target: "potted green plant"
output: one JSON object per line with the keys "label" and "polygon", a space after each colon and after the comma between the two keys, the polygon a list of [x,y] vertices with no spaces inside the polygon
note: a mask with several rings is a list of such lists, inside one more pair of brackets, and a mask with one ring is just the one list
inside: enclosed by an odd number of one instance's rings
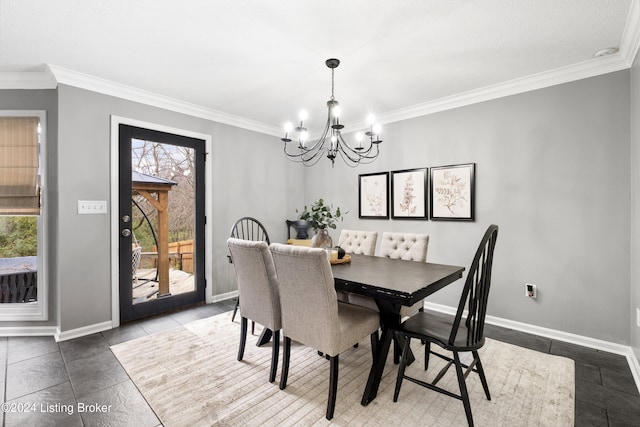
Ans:
{"label": "potted green plant", "polygon": [[329,248],[333,247],[333,243],[331,237],[328,232],[327,228],[336,229],[336,221],[342,221],[343,215],[339,207],[333,210],[333,206],[325,204],[324,200],[321,198],[309,206],[305,205],[303,210],[299,215],[299,219],[310,223],[316,234],[312,237],[311,246],[314,247]]}

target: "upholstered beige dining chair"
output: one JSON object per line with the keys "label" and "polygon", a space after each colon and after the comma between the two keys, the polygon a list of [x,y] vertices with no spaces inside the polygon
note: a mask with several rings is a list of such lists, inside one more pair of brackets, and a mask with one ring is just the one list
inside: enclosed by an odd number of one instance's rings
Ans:
{"label": "upholstered beige dining chair", "polygon": [[279,244],[275,243],[270,246],[279,283],[284,341],[283,362],[279,389],[286,389],[289,368],[291,344],[293,340],[325,354],[330,359],[330,372],[329,389],[326,418],[332,419],[335,407],[338,379],[339,354],[353,346],[368,335],[374,345],[377,340],[377,331],[380,325],[379,314],[372,310],[337,301],[334,285],[334,277],[324,249]]}
{"label": "upholstered beige dining chair", "polygon": [[395,259],[400,259],[421,262],[426,262],[429,239],[428,234],[401,233],[391,232],[384,232],[382,236],[380,251],[379,256]]}
{"label": "upholstered beige dining chair", "polygon": [[[380,252],[379,256],[395,259],[399,259],[420,262],[426,262],[428,249],[429,235],[425,234],[404,233],[390,232],[384,232],[382,238]],[[423,308],[423,300],[419,302],[410,307],[402,306],[400,313],[401,317],[411,316]]]}
{"label": "upholstered beige dining chair", "polygon": [[340,234],[338,244],[338,246],[345,250],[346,253],[360,254],[374,256],[378,233],[374,231],[364,231],[343,229]]}
{"label": "upholstered beige dining chair", "polygon": [[276,375],[280,342],[281,314],[277,277],[272,257],[266,242],[262,241],[252,241],[233,238],[229,238],[227,242],[237,277],[239,297],[242,301],[241,313],[241,334],[237,361],[243,360],[247,333],[247,318],[273,331],[271,368],[269,378],[270,383],[274,381]]}
{"label": "upholstered beige dining chair", "polygon": [[[338,246],[345,250],[346,253],[359,254],[374,256],[378,233],[374,231],[365,231],[342,229],[338,241]],[[349,302],[349,293],[345,291],[337,291],[337,297],[339,301]]]}
{"label": "upholstered beige dining chair", "polygon": [[[429,235],[425,234],[404,233],[390,232],[383,232],[379,256],[384,257],[420,262],[426,262],[429,239]],[[370,298],[355,294],[349,294],[349,302],[353,304],[360,305],[373,309],[377,309],[375,302]],[[414,314],[423,308],[423,302],[422,300],[410,307],[402,306],[400,313],[401,317],[405,317]]]}

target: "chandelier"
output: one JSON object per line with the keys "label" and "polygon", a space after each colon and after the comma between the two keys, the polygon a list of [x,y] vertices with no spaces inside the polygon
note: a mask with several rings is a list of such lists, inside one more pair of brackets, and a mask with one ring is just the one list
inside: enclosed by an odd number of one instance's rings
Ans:
{"label": "chandelier", "polygon": [[[340,106],[334,95],[334,70],[339,66],[340,60],[331,58],[325,61],[326,66],[331,69],[331,98],[327,101],[328,113],[325,128],[317,142],[309,141],[309,134],[303,122],[307,119],[307,111],[301,111],[299,116],[300,124],[294,128],[290,122],[285,124],[285,136],[281,139],[284,143],[284,153],[290,160],[300,162],[307,166],[314,166],[324,154],[330,159],[333,167],[336,158],[339,154],[348,166],[354,167],[360,164],[370,163],[376,159],[379,153],[379,145],[382,141],[379,136],[380,126],[375,124],[373,115],[368,116],[369,129],[365,132],[357,132],[355,138],[355,145],[350,145],[344,140],[341,132],[344,127],[340,122]],[[297,142],[292,143],[290,136],[291,131],[295,131]]]}

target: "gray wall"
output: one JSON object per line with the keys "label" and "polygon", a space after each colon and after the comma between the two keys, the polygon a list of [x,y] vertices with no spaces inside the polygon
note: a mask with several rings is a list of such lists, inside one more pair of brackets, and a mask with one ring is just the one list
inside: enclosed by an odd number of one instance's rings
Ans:
{"label": "gray wall", "polygon": [[[499,317],[632,346],[639,356],[640,336],[634,325],[636,307],[640,305],[640,263],[636,262],[640,238],[640,135],[636,117],[640,98],[640,80],[637,63],[633,69],[386,125],[381,156],[375,163],[350,170],[338,160],[334,169],[327,160],[308,170],[284,160],[277,138],[64,85],[56,91],[0,91],[0,109],[46,109],[48,114],[50,229],[50,321],[24,324],[57,325],[65,331],[111,320],[110,231],[109,216],[77,216],[77,199],[110,199],[109,147],[111,114],[212,135],[213,182],[207,184],[214,201],[214,251],[209,256],[214,268],[214,294],[223,294],[236,288],[232,270],[226,262],[226,236],[236,217],[254,215],[266,224],[274,242],[286,239],[285,218],[295,218],[295,209],[320,197],[349,212],[333,235],[336,241],[341,228],[428,232],[430,236],[429,261],[467,265],[486,226],[493,222],[500,226],[489,314]],[[469,162],[476,162],[476,222],[470,223],[394,220],[358,220],[357,174]],[[459,283],[430,298],[431,302],[454,306],[460,289]],[[536,283],[540,292],[537,302],[524,297],[524,282]]]}
{"label": "gray wall", "polygon": [[[57,261],[57,254],[55,250],[57,223],[57,171],[56,166],[58,139],[58,126],[57,91],[53,90],[0,90],[0,110],[45,110],[47,123],[46,148],[48,158],[46,188],[45,187],[48,218],[46,218],[48,230],[47,242],[48,246],[47,254],[49,266],[54,265]],[[48,321],[30,322],[2,322],[2,327],[21,326],[57,326],[57,316],[58,312],[57,303],[58,284],[56,278],[56,269],[50,267],[47,272],[48,298],[49,317]]]}
{"label": "gray wall", "polygon": [[213,196],[214,214],[207,222],[213,226],[214,242],[213,254],[206,254],[214,268],[214,293],[219,294],[235,290],[235,279],[226,258],[226,239],[233,222],[242,215],[256,216],[266,225],[274,241],[284,241],[286,236],[285,218],[302,201],[294,185],[302,181],[302,169],[292,168],[282,155],[277,138],[120,99],[60,84],[58,91],[59,105],[59,153],[58,160],[59,180],[58,271],[60,287],[60,328],[62,332],[111,320],[110,233],[110,219],[108,215],[77,215],[77,200],[110,200],[110,114],[211,135],[213,148],[209,158],[213,165],[213,182],[207,184],[207,192]]}
{"label": "gray wall", "polygon": [[[493,316],[622,344],[629,344],[630,222],[630,72],[623,71],[386,125],[383,132],[382,154],[374,164],[351,169],[337,160],[333,171],[328,161],[305,171],[305,203],[320,197],[349,212],[340,228],[424,232],[430,235],[428,261],[468,266],[485,228],[492,222],[501,226],[494,261],[493,283],[488,311]],[[476,162],[476,219],[473,223],[394,220],[358,220],[358,173]],[[456,306],[462,281],[438,293],[428,300],[449,306]],[[538,284],[538,300],[524,298],[525,282]],[[331,234],[337,242],[338,229]]]}
{"label": "gray wall", "polygon": [[640,359],[640,329],[636,324],[636,310],[640,305],[640,58],[637,56],[631,71],[631,186],[631,273],[630,324],[631,332],[630,336],[631,346],[635,354],[636,358]]}

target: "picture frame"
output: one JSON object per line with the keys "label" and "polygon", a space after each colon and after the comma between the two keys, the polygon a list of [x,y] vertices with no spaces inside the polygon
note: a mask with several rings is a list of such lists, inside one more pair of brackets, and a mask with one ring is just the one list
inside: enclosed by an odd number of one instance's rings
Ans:
{"label": "picture frame", "polygon": [[428,177],[427,168],[417,168],[413,169],[400,170],[391,172],[391,217],[394,219],[428,219],[427,202],[427,191]]}
{"label": "picture frame", "polygon": [[359,184],[359,218],[364,219],[389,219],[389,172],[380,172],[376,173],[362,174],[358,176]]}
{"label": "picture frame", "polygon": [[429,195],[430,219],[436,221],[440,220],[455,221],[474,221],[475,211],[475,163],[464,164],[435,167],[430,168],[430,188]]}

